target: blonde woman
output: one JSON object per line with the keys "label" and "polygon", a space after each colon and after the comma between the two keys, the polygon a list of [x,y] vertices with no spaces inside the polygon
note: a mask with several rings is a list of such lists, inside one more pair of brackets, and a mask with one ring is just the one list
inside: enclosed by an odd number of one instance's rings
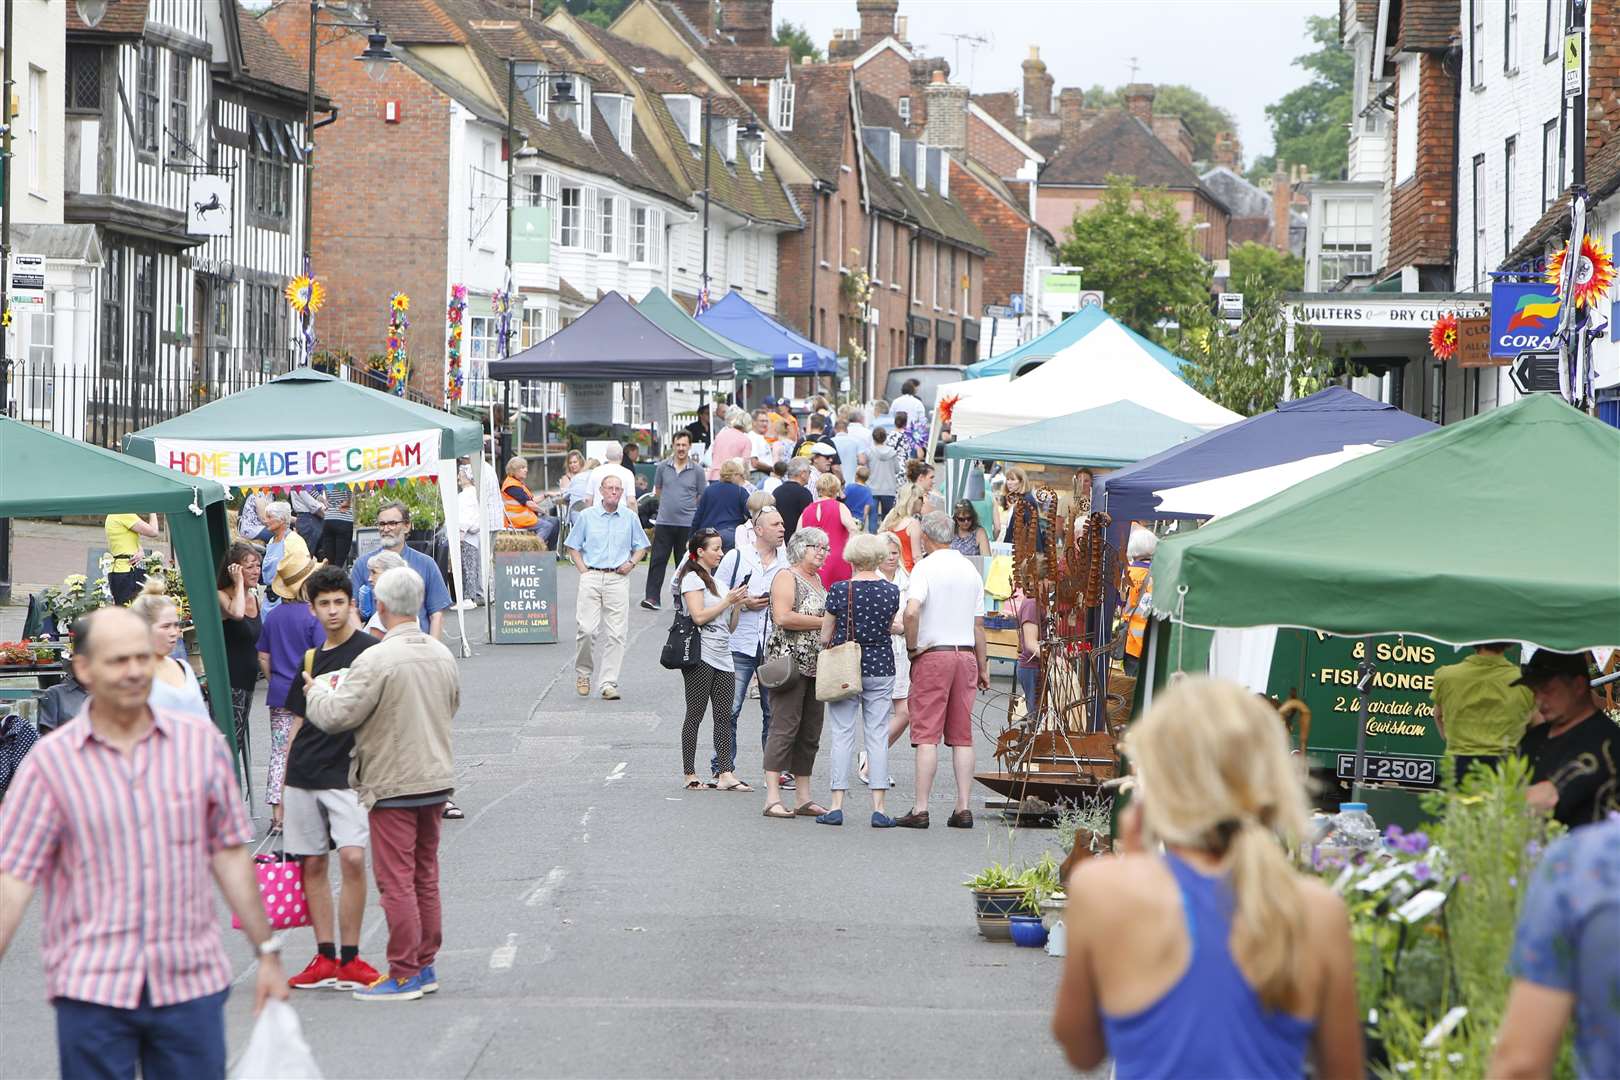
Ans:
{"label": "blonde woman", "polygon": [[1068,953],[1053,1020],[1053,1033],[1076,1069],[1089,1070],[1111,1055],[1119,1076],[1197,1076],[1204,1078],[1300,1077],[1313,1055],[1315,1076],[1360,1078],[1364,1068],[1348,921],[1344,904],[1327,886],[1294,872],[1280,839],[1301,836],[1308,819],[1303,779],[1273,709],[1236,684],[1196,678],[1173,684],[1131,730],[1124,749],[1136,775],[1135,795],[1122,823],[1126,855],[1083,862],[1067,883],[1070,909],[1086,915],[1068,920]]}
{"label": "blonde woman", "polygon": [[899,488],[893,508],[880,524],[880,531],[894,533],[899,540],[901,564],[909,575],[921,550],[920,516],[926,504],[926,494],[914,484],[907,483]]}
{"label": "blonde woman", "polygon": [[153,707],[208,716],[208,709],[203,697],[198,679],[187,661],[172,655],[183,635],[180,613],[176,602],[166,594],[166,586],[163,577],[151,577],[144,582],[140,593],[129,607],[143,618],[152,630],[154,655],[156,659],[148,702]]}
{"label": "blonde woman", "polygon": [[738,527],[749,521],[748,504],[751,492],[745,485],[746,468],[742,458],[731,458],[722,463],[718,473],[718,482],[708,484],[699,499],[691,527],[693,533],[705,529],[712,529],[722,537],[724,551],[730,551],[734,544]]}
{"label": "blonde woman", "polygon": [[[716,433],[709,459],[711,463],[707,477],[710,482],[718,480],[724,464],[733,459],[747,460],[751,455],[753,444],[749,437],[752,427],[752,420],[748,413],[739,408],[734,407],[727,412],[725,428]],[[745,468],[744,477],[748,474]]]}
{"label": "blonde woman", "polygon": [[835,582],[849,580],[851,573],[850,563],[844,558],[844,549],[850,537],[860,531],[860,527],[849,510],[842,502],[843,484],[837,475],[829,472],[820,475],[815,482],[817,498],[802,513],[799,520],[800,528],[809,526],[821,529],[829,538],[829,553],[820,570],[823,587],[830,588]]}
{"label": "blonde woman", "polygon": [[[892,708],[888,725],[887,745],[892,746],[909,727],[910,660],[906,649],[903,630],[891,634],[891,648],[895,662],[895,677],[892,689]],[[884,532],[877,535],[885,542],[886,553],[878,568],[882,576],[896,586],[900,594],[900,611],[904,611],[909,589],[909,575],[901,561],[901,538],[894,532]],[[870,760],[867,752],[863,749],[859,754],[857,774],[862,783],[870,783]],[[893,777],[885,774],[890,788],[894,785]]]}

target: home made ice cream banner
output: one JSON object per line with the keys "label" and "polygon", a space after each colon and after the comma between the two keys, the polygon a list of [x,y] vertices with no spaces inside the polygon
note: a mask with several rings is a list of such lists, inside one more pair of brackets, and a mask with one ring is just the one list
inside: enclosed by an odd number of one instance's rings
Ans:
{"label": "home made ice cream banner", "polygon": [[206,477],[230,488],[288,488],[340,483],[355,485],[438,476],[441,432],[437,429],[383,435],[265,441],[230,441],[174,439],[154,439],[155,463],[186,475]]}

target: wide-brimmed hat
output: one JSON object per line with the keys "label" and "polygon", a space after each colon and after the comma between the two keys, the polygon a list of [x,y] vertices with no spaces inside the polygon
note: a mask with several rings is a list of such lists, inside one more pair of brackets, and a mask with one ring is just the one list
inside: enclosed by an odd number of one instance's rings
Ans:
{"label": "wide-brimmed hat", "polygon": [[313,572],[325,566],[325,562],[312,559],[307,553],[295,552],[284,556],[277,566],[276,573],[271,584],[272,591],[284,600],[300,600],[303,584]]}

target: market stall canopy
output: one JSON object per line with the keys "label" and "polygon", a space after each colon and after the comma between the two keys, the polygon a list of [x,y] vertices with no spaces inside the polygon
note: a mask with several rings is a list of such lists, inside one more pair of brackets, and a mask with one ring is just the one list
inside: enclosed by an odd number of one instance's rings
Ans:
{"label": "market stall canopy", "polygon": [[647,318],[617,292],[608,292],[570,325],[505,360],[493,359],[488,362],[489,377],[498,380],[534,380],[554,382],[615,382],[732,379],[735,370],[732,359],[692,347]]}
{"label": "market stall canopy", "polygon": [[339,434],[347,438],[394,435],[403,432],[438,431],[439,457],[448,458],[477,454],[481,446],[481,429],[478,422],[423,405],[303,366],[254,388],[237,392],[125,437],[124,452],[147,461],[157,461],[157,444],[159,440],[225,443],[267,443],[330,438]]}
{"label": "market stall canopy", "polygon": [[968,380],[998,375],[1019,376],[1050,359],[1104,324],[1115,324],[1167,370],[1179,375],[1185,361],[1115,320],[1099,306],[1090,306],[1078,311],[1043,334],[1011,350],[968,366],[964,370]]}
{"label": "market stall canopy", "polygon": [[1332,452],[1353,444],[1394,443],[1436,430],[1436,425],[1393,406],[1369,399],[1343,387],[1332,387],[1207,434],[1104,477],[1105,507],[1116,521],[1182,516],[1203,517],[1200,513],[1178,514],[1160,509],[1155,492]]}
{"label": "market stall canopy", "polygon": [[732,362],[736,378],[745,380],[770,376],[774,369],[771,357],[757,350],[736,344],[700,324],[661,289],[655,288],[634,305],[637,311],[667,333],[697,350],[728,359]]}
{"label": "market stall canopy", "polygon": [[1207,431],[1239,420],[1240,416],[1203,397],[1147,353],[1120,325],[1110,319],[1033,371],[995,391],[962,399],[955,408],[951,426],[958,439],[983,435],[1124,400],[1133,401],[1149,409]]}
{"label": "market stall canopy", "polygon": [[738,293],[731,292],[696,318],[698,323],[730,341],[764,353],[773,359],[775,374],[788,376],[834,374],[839,370],[838,358],[833,352],[809,340],[760,311]]}
{"label": "market stall canopy", "polygon": [[1620,645],[1620,545],[1614,541],[1620,517],[1620,432],[1549,395],[1537,395],[1361,457],[1194,531],[1161,542],[1153,561],[1155,615],[1209,628],[1287,626],[1350,636],[1407,632],[1456,645],[1520,640],[1561,651]]}
{"label": "market stall canopy", "polygon": [[1377,444],[1357,444],[1332,452],[1158,491],[1159,504],[1158,511],[1161,515],[1192,517],[1221,517],[1277,494],[1301,482],[1346,462],[1380,450]]}
{"label": "market stall canopy", "polygon": [[1200,429],[1128,401],[1117,401],[1107,405],[947,445],[944,453],[949,458],[1052,464],[1075,467],[1116,468],[1200,435]]}

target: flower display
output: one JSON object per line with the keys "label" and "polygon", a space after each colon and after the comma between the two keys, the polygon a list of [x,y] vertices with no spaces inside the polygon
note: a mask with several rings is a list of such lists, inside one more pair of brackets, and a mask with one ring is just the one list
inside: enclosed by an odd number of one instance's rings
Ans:
{"label": "flower display", "polygon": [[1430,336],[1431,351],[1440,361],[1449,360],[1456,354],[1459,334],[1457,316],[1453,313],[1446,313],[1436,320],[1431,329]]}
{"label": "flower display", "polygon": [[386,341],[386,368],[388,380],[388,391],[397,396],[403,396],[408,382],[409,366],[405,335],[410,323],[405,313],[409,308],[409,297],[401,292],[395,292],[390,299],[389,329]]}
{"label": "flower display", "polygon": [[467,304],[467,287],[463,284],[454,284],[452,288],[447,313],[448,335],[448,347],[445,398],[448,405],[461,401],[463,394],[464,378],[461,353],[464,329],[463,324],[464,314]]}
{"label": "flower display", "polygon": [[[1583,237],[1575,276],[1574,301],[1577,309],[1594,306],[1606,296],[1615,279],[1615,268],[1612,253],[1607,250],[1600,239],[1588,234]],[[1567,244],[1548,259],[1544,282],[1555,285],[1560,284],[1565,262],[1571,247]]]}

